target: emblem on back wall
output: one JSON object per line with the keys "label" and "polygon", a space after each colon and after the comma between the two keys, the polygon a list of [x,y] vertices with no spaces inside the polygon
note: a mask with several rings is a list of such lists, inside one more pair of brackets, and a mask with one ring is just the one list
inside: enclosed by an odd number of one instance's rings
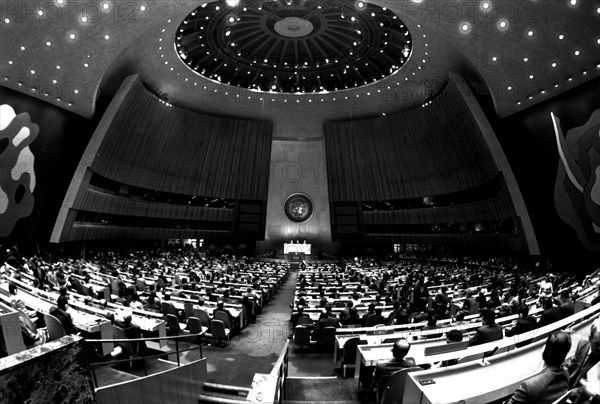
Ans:
{"label": "emblem on back wall", "polygon": [[554,199],[556,211],[563,221],[574,229],[581,243],[589,250],[600,250],[600,109],[593,112],[585,125],[570,129],[564,137],[562,132],[559,119],[551,113],[560,158],[554,192]]}
{"label": "emblem on back wall", "polygon": [[34,170],[34,163],[35,159],[29,147],[38,135],[38,126],[31,122],[29,114],[25,113],[17,115],[11,106],[5,104],[0,106],[0,237],[6,237],[11,233],[17,221],[21,218],[28,217],[33,210],[34,202],[33,192],[36,185],[36,178]]}

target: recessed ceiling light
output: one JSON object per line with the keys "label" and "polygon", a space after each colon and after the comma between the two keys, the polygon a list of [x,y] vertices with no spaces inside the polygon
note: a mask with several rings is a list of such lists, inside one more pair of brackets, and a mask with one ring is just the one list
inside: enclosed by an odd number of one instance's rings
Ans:
{"label": "recessed ceiling light", "polygon": [[37,11],[37,15],[39,16],[43,16],[44,12],[43,10],[39,9]]}
{"label": "recessed ceiling light", "polygon": [[110,4],[108,2],[104,2],[102,5],[102,9],[104,10],[108,10],[110,8]]}
{"label": "recessed ceiling light", "polygon": [[533,30],[529,30],[527,33],[527,36],[532,37],[534,35],[534,31]]}
{"label": "recessed ceiling light", "polygon": [[49,41],[47,41],[46,44],[46,46],[51,46],[51,42]]}
{"label": "recessed ceiling light", "polygon": [[530,75],[529,78],[532,79],[534,78],[534,75]]}
{"label": "recessed ceiling light", "polygon": [[110,37],[107,33],[104,37],[105,40],[109,40],[110,38]]}
{"label": "recessed ceiling light", "polygon": [[31,70],[30,72],[32,75],[36,73],[35,70]]}
{"label": "recessed ceiling light", "polygon": [[471,24],[467,22],[462,22],[460,25],[460,31],[464,33],[468,33],[471,29]]}
{"label": "recessed ceiling light", "polygon": [[58,70],[60,70],[61,66],[59,65],[57,65],[56,68]]}
{"label": "recessed ceiling light", "polygon": [[524,62],[528,62],[528,58],[527,57],[523,59]]}
{"label": "recessed ceiling light", "polygon": [[507,89],[507,90],[511,91],[512,90],[512,86],[508,86]]}
{"label": "recessed ceiling light", "polygon": [[495,56],[493,56],[492,59],[493,62],[496,62],[497,61],[497,57]]}
{"label": "recessed ceiling light", "polygon": [[141,11],[145,11],[146,10],[146,6],[145,5],[141,5],[140,8]]}
{"label": "recessed ceiling light", "polygon": [[7,25],[8,24],[10,23],[10,19],[9,18],[5,18],[4,21]]}
{"label": "recessed ceiling light", "polygon": [[600,39],[599,37],[596,41],[596,44],[600,45]]}
{"label": "recessed ceiling light", "polygon": [[87,23],[88,22],[88,18],[87,15],[83,15],[80,17],[80,21],[83,23]]}
{"label": "recessed ceiling light", "polygon": [[569,2],[571,6],[576,6],[578,2],[576,1],[578,0],[570,0]]}
{"label": "recessed ceiling light", "polygon": [[73,33],[70,33],[69,35],[69,39],[74,40],[76,37],[77,36]]}
{"label": "recessed ceiling light", "polygon": [[574,51],[574,55],[577,56],[581,55],[580,54],[580,52],[581,51],[578,50]]}
{"label": "recessed ceiling light", "polygon": [[7,62],[11,65],[14,63],[12,62],[14,61],[10,60]]}
{"label": "recessed ceiling light", "polygon": [[25,51],[26,48],[23,46],[20,47],[21,51]]}
{"label": "recessed ceiling light", "polygon": [[563,40],[565,36],[562,34],[561,34],[558,36],[559,40]]}
{"label": "recessed ceiling light", "polygon": [[482,10],[487,11],[489,11],[491,8],[491,3],[488,1],[482,1],[480,6]]}
{"label": "recessed ceiling light", "polygon": [[57,80],[53,79],[55,80],[52,80],[53,85],[54,84],[57,84]]}

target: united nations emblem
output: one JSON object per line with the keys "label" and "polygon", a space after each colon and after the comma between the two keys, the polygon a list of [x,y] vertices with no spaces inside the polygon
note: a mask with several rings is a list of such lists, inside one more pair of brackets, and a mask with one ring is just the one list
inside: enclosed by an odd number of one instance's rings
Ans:
{"label": "united nations emblem", "polygon": [[286,200],[284,206],[284,210],[287,217],[291,220],[299,223],[307,221],[310,219],[313,213],[313,205],[311,200],[306,195],[302,194],[291,194]]}

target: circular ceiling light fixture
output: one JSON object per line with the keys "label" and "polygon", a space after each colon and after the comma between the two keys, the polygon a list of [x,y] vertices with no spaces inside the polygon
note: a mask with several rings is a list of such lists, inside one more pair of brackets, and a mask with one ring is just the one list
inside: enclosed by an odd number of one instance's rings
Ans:
{"label": "circular ceiling light fixture", "polygon": [[235,21],[230,21],[231,13],[226,0],[220,0],[207,7],[200,6],[186,16],[176,31],[175,44],[179,58],[193,72],[213,81],[256,91],[292,93],[324,93],[346,88],[354,88],[381,80],[399,71],[412,54],[412,36],[403,22],[389,10],[363,1],[351,2],[344,0],[289,0],[285,2],[266,2],[262,0],[241,0],[236,10]]}

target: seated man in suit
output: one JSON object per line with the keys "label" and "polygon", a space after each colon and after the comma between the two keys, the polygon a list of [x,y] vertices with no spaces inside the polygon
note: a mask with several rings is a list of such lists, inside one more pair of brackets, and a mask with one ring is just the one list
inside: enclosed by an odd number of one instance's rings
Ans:
{"label": "seated man in suit", "polygon": [[595,365],[600,362],[600,317],[594,320],[591,326],[589,339],[582,338],[579,342],[573,357],[567,366],[570,376],[570,388],[580,387],[582,379],[585,379],[588,372]]}
{"label": "seated man in suit", "polygon": [[392,348],[393,359],[385,361],[379,361],[376,366],[373,374],[373,378],[371,388],[377,387],[378,397],[380,397],[391,375],[399,370],[407,368],[416,367],[415,361],[411,358],[405,358],[410,349],[410,344],[406,339],[402,338],[395,342]]}
{"label": "seated man in suit", "polygon": [[559,301],[560,302],[559,309],[561,314],[561,318],[565,318],[570,316],[574,314],[574,303],[571,298],[570,292],[568,289],[561,292],[561,295]]}
{"label": "seated man in suit", "polygon": [[[115,317],[115,321],[114,325],[122,329],[126,333],[127,338],[132,339],[137,339],[142,338],[142,335],[140,327],[132,322],[132,316],[130,311],[124,311],[123,313]],[[140,356],[144,354],[147,348],[144,341],[140,341],[138,350],[138,342],[132,342],[133,352],[139,352]]]}
{"label": "seated man in suit", "polygon": [[240,329],[240,325],[238,321],[236,321],[240,318],[235,318],[228,309],[224,308],[224,303],[223,301],[219,301],[217,302],[217,306],[218,307],[213,310],[213,320],[215,317],[215,313],[219,312],[223,312],[226,313],[229,319],[231,326],[231,333],[234,334],[234,333],[239,331]]}
{"label": "seated man in suit", "polygon": [[568,333],[561,331],[556,331],[548,337],[542,356],[545,366],[542,372],[523,382],[510,399],[509,404],[550,404],[560,397],[568,390],[569,382],[568,370],[561,366],[567,355],[571,347],[571,339]]}
{"label": "seated man in suit", "polygon": [[309,314],[304,313],[304,307],[302,306],[298,306],[296,312],[292,314],[290,320],[292,324],[292,328],[295,328],[300,318],[310,318]]}
{"label": "seated man in suit", "polygon": [[61,323],[66,333],[70,335],[78,334],[78,330],[74,325],[71,316],[67,311],[68,299],[66,296],[59,296],[57,300],[57,307],[49,312],[50,314],[57,318]]}
{"label": "seated man in suit", "polygon": [[386,323],[386,319],[382,316],[382,310],[381,308],[377,308],[376,310],[375,308],[375,314],[368,317],[366,320],[365,326],[367,327],[371,327],[377,325],[384,324]]}
{"label": "seated man in suit", "polygon": [[533,317],[529,315],[529,310],[528,306],[524,304],[519,307],[518,311],[519,315],[519,319],[515,321],[512,328],[506,330],[504,334],[508,337],[525,333],[533,330],[537,328],[537,320]]}
{"label": "seated man in suit", "polygon": [[485,309],[481,311],[482,324],[484,324],[477,329],[475,335],[470,339],[469,346],[473,346],[502,339],[503,337],[503,331],[502,327],[495,323],[495,314],[494,310]]}
{"label": "seated man in suit", "polygon": [[544,298],[540,301],[542,302],[542,307],[544,310],[542,314],[538,323],[538,329],[546,325],[551,324],[561,319],[561,312],[559,307],[555,307],[553,304],[552,298]]}

